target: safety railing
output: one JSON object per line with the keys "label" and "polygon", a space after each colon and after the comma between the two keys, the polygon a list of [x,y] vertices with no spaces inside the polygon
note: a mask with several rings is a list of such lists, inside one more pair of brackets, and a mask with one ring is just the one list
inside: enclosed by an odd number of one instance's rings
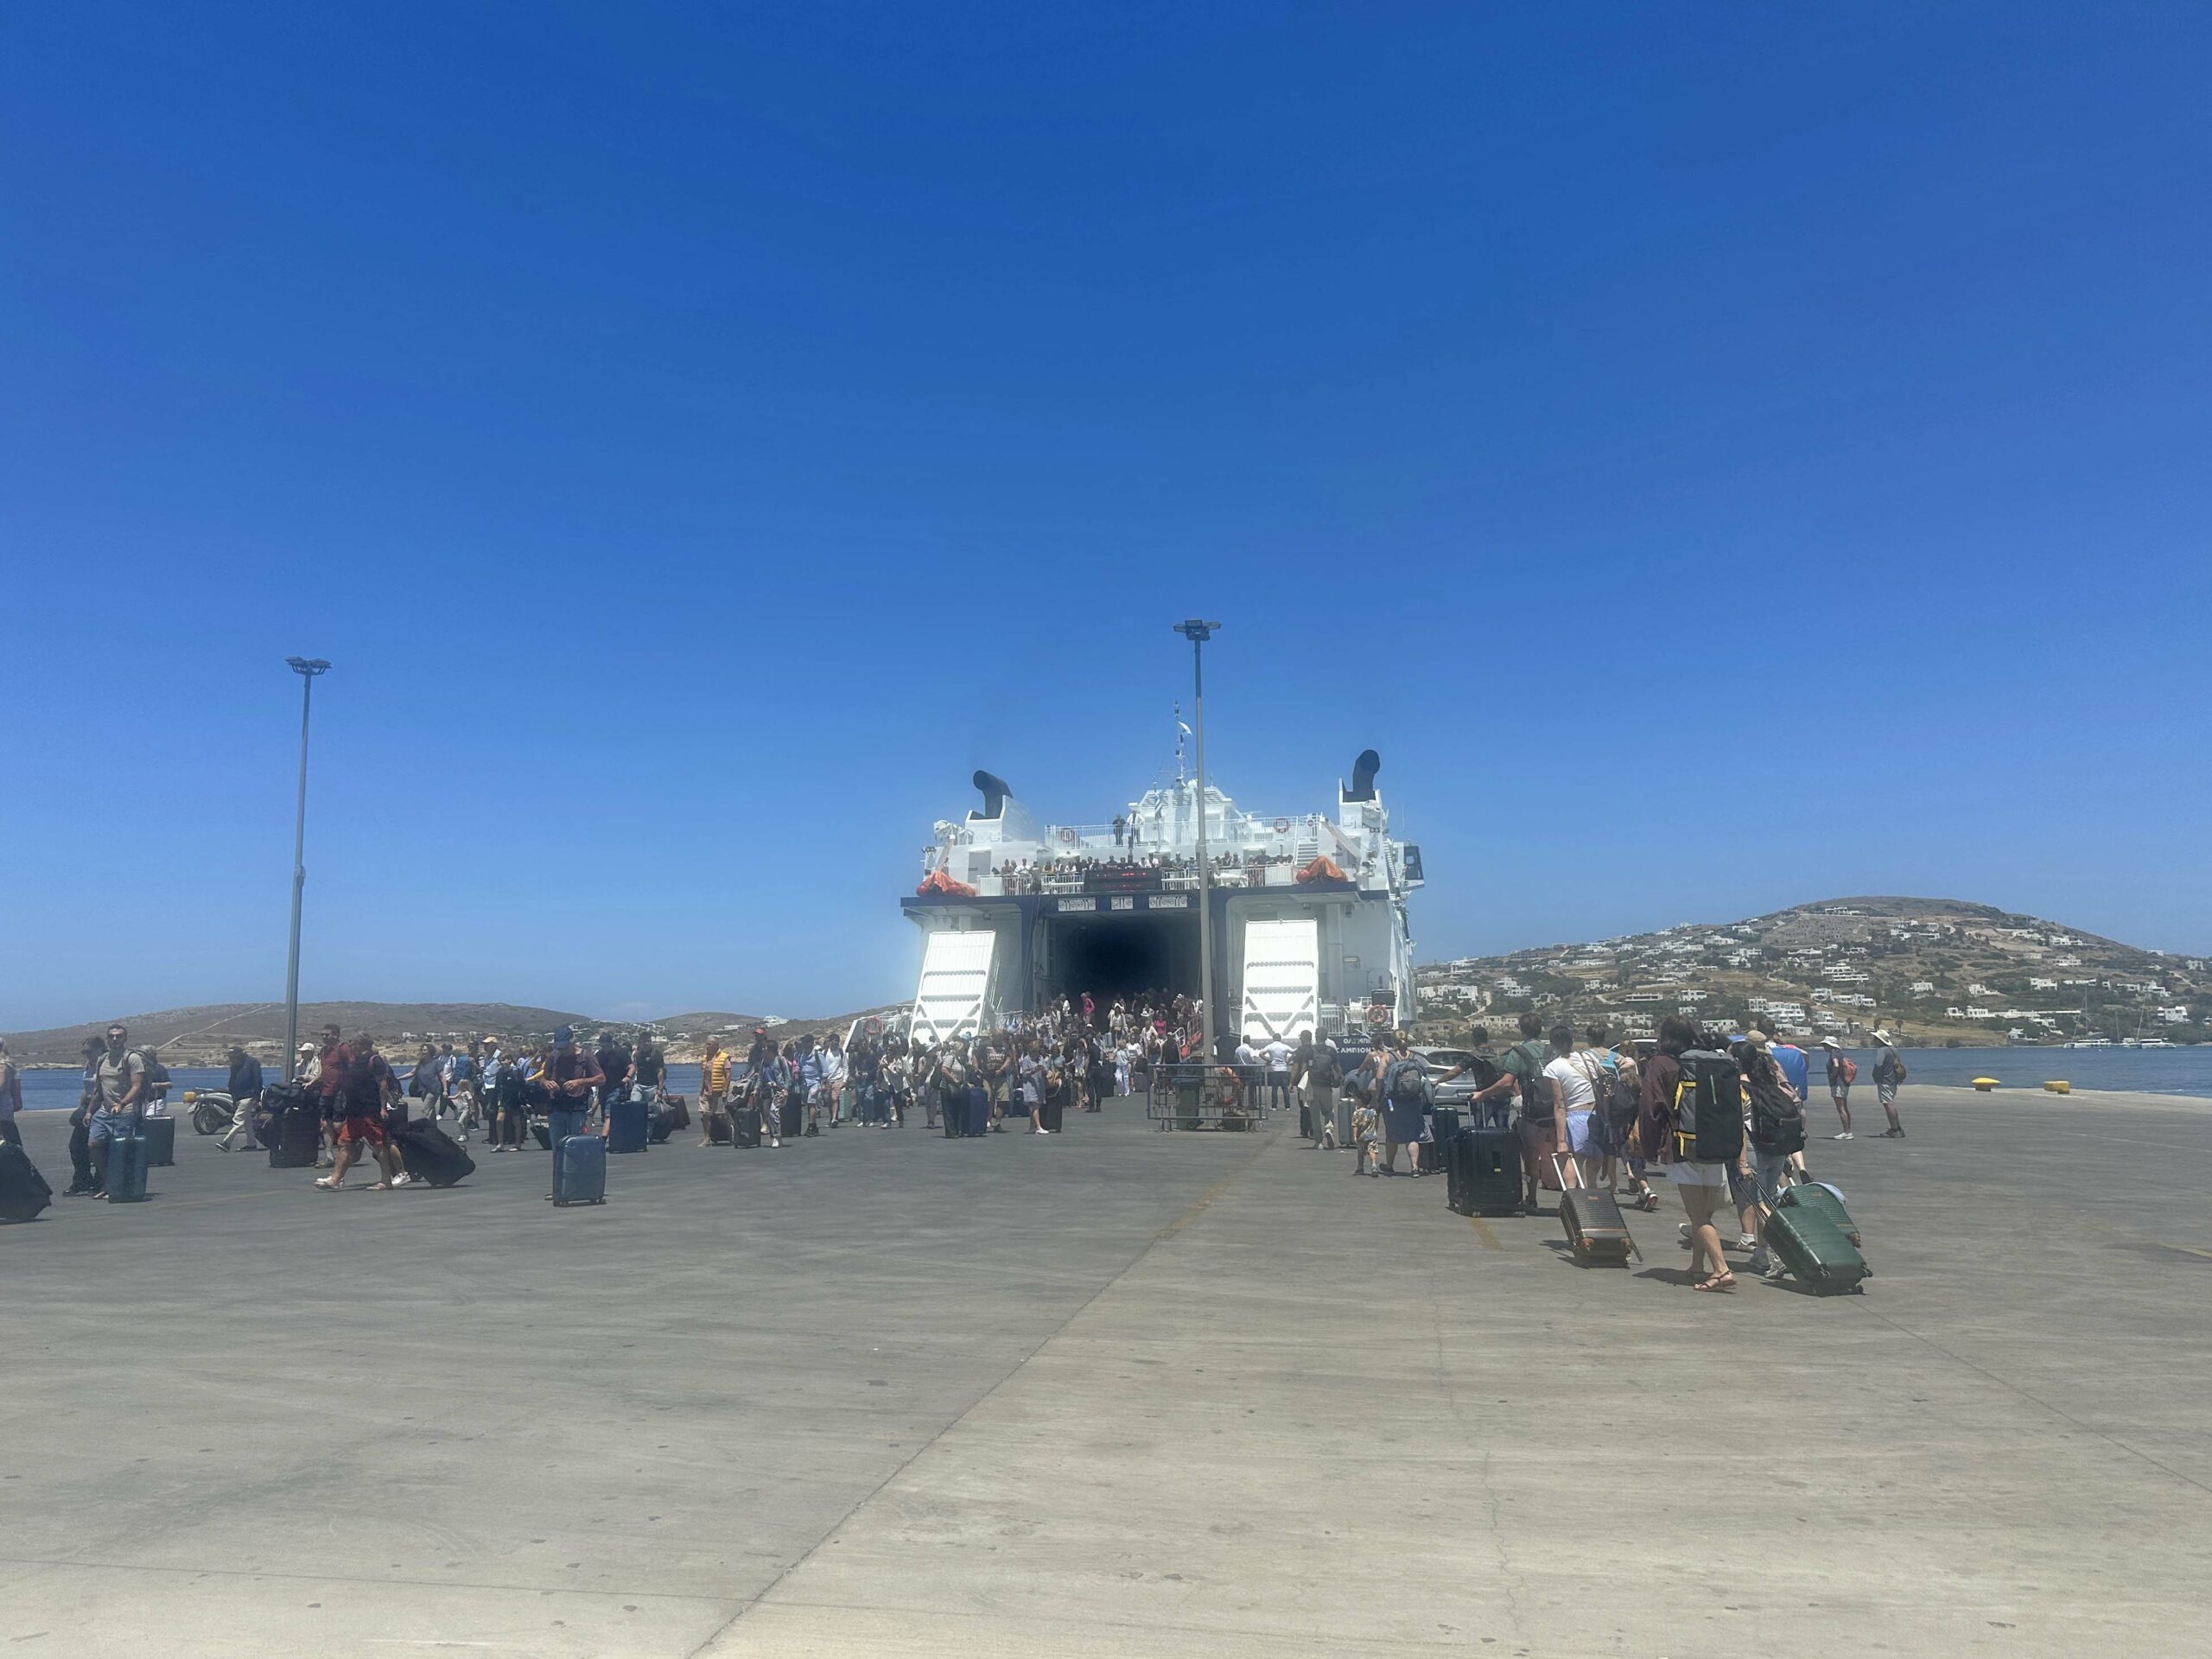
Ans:
{"label": "safety railing", "polygon": [[1147,1087],[1147,1117],[1164,1130],[1200,1130],[1248,1131],[1257,1128],[1263,1116],[1265,1071],[1261,1066],[1208,1065],[1197,1062],[1165,1062],[1152,1065]]}

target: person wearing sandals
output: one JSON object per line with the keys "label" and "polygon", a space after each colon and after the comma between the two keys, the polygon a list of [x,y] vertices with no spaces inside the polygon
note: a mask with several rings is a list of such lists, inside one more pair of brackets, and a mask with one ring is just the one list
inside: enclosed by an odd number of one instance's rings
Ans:
{"label": "person wearing sandals", "polygon": [[1732,1290],[1735,1280],[1726,1263],[1713,1217],[1729,1196],[1729,1169],[1725,1162],[1700,1162],[1682,1158],[1675,1133],[1677,1109],[1675,1094],[1683,1076],[1679,1057],[1701,1041],[1697,1027],[1682,1015],[1669,1015],[1661,1023],[1658,1052],[1643,1066],[1643,1115],[1640,1120],[1647,1158],[1656,1153],[1681,1198],[1688,1222],[1693,1289],[1708,1293]]}

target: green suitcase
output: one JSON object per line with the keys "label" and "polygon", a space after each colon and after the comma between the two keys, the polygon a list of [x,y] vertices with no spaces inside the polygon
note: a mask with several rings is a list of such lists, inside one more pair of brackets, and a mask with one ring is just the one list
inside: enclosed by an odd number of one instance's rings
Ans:
{"label": "green suitcase", "polygon": [[1816,1294],[1833,1294],[1859,1290],[1871,1271],[1860,1253],[1836,1224],[1825,1215],[1806,1205],[1777,1207],[1767,1217],[1763,1229],[1764,1242],[1793,1276]]}
{"label": "green suitcase", "polygon": [[1833,1189],[1821,1184],[1809,1183],[1789,1186],[1779,1195],[1778,1204],[1781,1208],[1798,1209],[1827,1217],[1855,1249],[1863,1246],[1860,1230]]}

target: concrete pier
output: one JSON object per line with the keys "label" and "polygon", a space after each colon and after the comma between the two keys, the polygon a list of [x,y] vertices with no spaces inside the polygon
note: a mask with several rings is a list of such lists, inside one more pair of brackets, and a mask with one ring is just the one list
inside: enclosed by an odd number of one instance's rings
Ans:
{"label": "concrete pier", "polygon": [[[489,1157],[463,1188],[331,1194],[184,1132],[143,1206],[60,1201],[40,1224],[0,1230],[0,1643],[10,1655],[373,1656],[440,1648],[493,1655],[1266,1656],[1495,1652],[1503,1656],[2173,1655],[2205,1645],[2212,1484],[2212,1103],[1907,1087],[1907,1141],[1815,1142],[1815,1169],[1847,1192],[1877,1273],[1866,1296],[1826,1300],[1745,1279],[1729,1297],[1687,1291],[1674,1205],[1630,1219],[1648,1260],[1631,1272],[1580,1271],[1563,1258],[1555,1220],[1470,1222],[1445,1211],[1441,1180],[1362,1180],[1278,1121],[1256,1135],[1157,1135],[1126,1102],[1050,1138],[841,1130],[774,1154],[671,1146],[613,1160],[604,1209],[553,1211],[544,1154]],[[58,1189],[67,1179],[60,1114],[25,1118],[29,1149]]]}

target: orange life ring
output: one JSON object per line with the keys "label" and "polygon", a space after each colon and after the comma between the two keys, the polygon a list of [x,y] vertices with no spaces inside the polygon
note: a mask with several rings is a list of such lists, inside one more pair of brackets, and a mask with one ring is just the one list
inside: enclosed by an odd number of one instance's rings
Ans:
{"label": "orange life ring", "polygon": [[1077,841],[1077,834],[1076,830],[1071,827],[1062,827],[1058,832],[1058,838],[1063,843],[1072,845]]}
{"label": "orange life ring", "polygon": [[1278,833],[1287,833],[1291,826],[1289,818],[1284,817],[1278,817],[1274,823],[1274,829]]}

